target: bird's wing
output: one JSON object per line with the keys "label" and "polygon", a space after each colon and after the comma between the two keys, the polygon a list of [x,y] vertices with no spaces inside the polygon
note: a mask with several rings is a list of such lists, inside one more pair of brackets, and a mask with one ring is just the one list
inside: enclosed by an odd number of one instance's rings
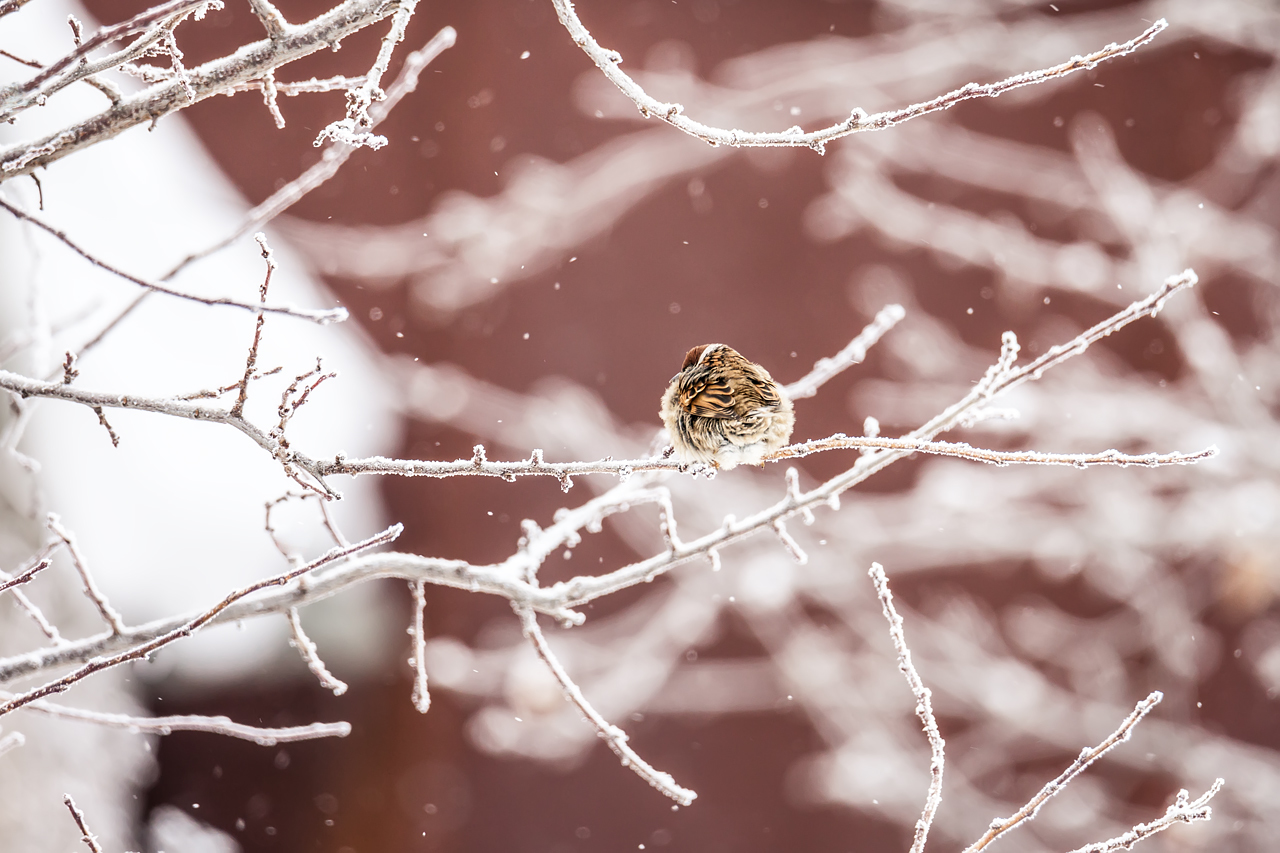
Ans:
{"label": "bird's wing", "polygon": [[688,413],[699,416],[716,419],[727,419],[734,416],[734,397],[731,387],[725,379],[718,377],[709,377],[682,390],[679,399],[680,406]]}

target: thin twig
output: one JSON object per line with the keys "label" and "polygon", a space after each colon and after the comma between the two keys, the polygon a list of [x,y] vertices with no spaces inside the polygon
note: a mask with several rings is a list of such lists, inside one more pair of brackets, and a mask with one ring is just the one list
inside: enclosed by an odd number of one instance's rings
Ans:
{"label": "thin twig", "polygon": [[405,30],[416,8],[417,0],[399,0],[389,31],[382,40],[374,63],[361,86],[347,93],[348,110],[345,118],[330,124],[321,131],[313,144],[318,147],[327,139],[358,147],[363,146],[376,150],[387,144],[387,138],[370,133],[374,122],[369,110],[372,104],[385,98],[385,93],[380,89],[381,77],[386,73],[395,46],[404,39]]}
{"label": "thin twig", "polygon": [[289,63],[340,42],[348,36],[397,12],[402,4],[395,0],[344,0],[310,22],[292,27],[288,37],[276,40],[266,39],[243,47],[234,53],[211,61],[188,71],[183,77],[160,82],[94,115],[38,140],[19,143],[0,150],[0,180],[28,173],[76,151],[113,137],[134,126],[155,121],[192,103],[220,94]]}
{"label": "thin twig", "polygon": [[123,633],[128,630],[120,614],[110,604],[105,595],[97,586],[89,570],[88,565],[73,536],[61,523],[57,514],[49,513],[47,520],[47,526],[50,531],[64,542],[77,572],[81,578],[85,594],[92,602],[104,620],[114,633]]}
{"label": "thin twig", "polygon": [[317,646],[303,630],[297,609],[291,607],[286,614],[292,633],[291,645],[297,648],[308,668],[316,677],[321,686],[332,691],[335,696],[343,695],[349,687],[346,683],[333,676],[319,656]]}
{"label": "thin twig", "polygon": [[1189,792],[1185,789],[1180,790],[1175,799],[1174,803],[1169,806],[1164,815],[1151,822],[1139,824],[1120,836],[1101,842],[1096,842],[1077,849],[1071,853],[1116,853],[1123,850],[1130,850],[1137,842],[1156,834],[1178,823],[1190,823],[1211,818],[1212,811],[1208,803],[1223,787],[1225,781],[1221,778],[1217,778],[1211,787],[1200,797],[1191,802]]}
{"label": "thin twig", "polygon": [[147,290],[212,306],[222,305],[235,307],[259,313],[264,311],[298,317],[323,325],[347,319],[348,314],[345,308],[330,309],[326,311],[295,308],[291,306],[250,303],[226,297],[212,298],[177,291],[162,284],[135,276],[110,264],[88,252],[76,243],[65,233],[32,214],[19,208],[0,197],[0,206],[19,219],[29,222],[55,237],[92,264]]}
{"label": "thin twig", "polygon": [[890,304],[881,309],[869,324],[835,356],[820,359],[807,376],[783,388],[789,399],[796,400],[814,396],[821,386],[847,368],[860,363],[865,359],[868,350],[905,317],[905,311],[900,305]]}
{"label": "thin twig", "polygon": [[36,700],[64,691],[74,684],[95,673],[129,661],[147,657],[153,652],[179,639],[190,636],[211,621],[230,605],[257,591],[274,586],[282,586],[294,579],[324,565],[386,543],[395,539],[404,528],[397,523],[385,531],[346,549],[335,548],[305,565],[254,583],[228,594],[217,604],[179,627],[152,640],[112,656],[95,658],[67,675],[18,695],[0,705],[0,717]]}
{"label": "thin twig", "polygon": [[[177,731],[202,732],[235,738],[266,746],[331,737],[344,737],[351,733],[351,725],[345,722],[313,724],[278,728],[258,727],[237,723],[224,716],[180,715],[153,717],[142,717],[77,709],[43,701],[34,701],[23,709],[59,718],[81,721],[103,726],[150,734],[167,735]],[[0,697],[11,698],[12,694],[0,693]]]}
{"label": "thin twig", "polygon": [[1058,793],[1073,779],[1114,747],[1128,740],[1134,727],[1141,721],[1143,717],[1163,699],[1163,693],[1155,691],[1136,705],[1134,710],[1114,732],[1095,747],[1084,749],[1072,764],[1057,777],[1048,783],[1018,811],[1008,818],[993,821],[985,834],[973,844],[966,848],[965,853],[976,853],[1006,832],[1027,820],[1033,819],[1045,802]]}
{"label": "thin twig", "polygon": [[43,559],[16,575],[0,583],[0,593],[2,593],[10,588],[24,584],[31,580],[36,574],[51,565],[50,559]]}
{"label": "thin twig", "polygon": [[915,710],[921,721],[931,748],[930,784],[922,814],[916,824],[913,843],[909,853],[922,853],[933,821],[941,801],[945,754],[945,743],[940,733],[931,705],[931,691],[924,684],[913,664],[903,629],[903,621],[893,603],[893,596],[883,569],[879,563],[873,563],[869,572],[890,628],[890,634],[898,659],[899,668],[906,678],[917,704]]}
{"label": "thin twig", "polygon": [[600,736],[620,758],[623,764],[655,788],[681,805],[690,805],[697,796],[696,792],[678,785],[670,774],[657,770],[647,763],[629,746],[627,734],[620,728],[610,723],[591,705],[575,682],[571,679],[549,647],[537,622],[536,615],[531,609],[516,606],[516,611],[521,620],[524,634],[531,642],[538,654],[558,681],[567,698],[572,701],[596,728]]}
{"label": "thin twig", "polygon": [[425,661],[425,612],[426,602],[424,581],[418,580],[409,583],[414,601],[414,617],[410,630],[413,646],[412,656],[409,661],[414,670],[414,680],[412,692],[412,702],[416,710],[423,714],[427,713],[430,707],[430,698]]}
{"label": "thin twig", "polygon": [[92,853],[103,853],[102,848],[99,844],[97,838],[88,828],[82,812],[76,805],[70,794],[65,794],[63,799],[82,835],[82,840]]}
{"label": "thin twig", "polygon": [[645,118],[656,117],[687,133],[713,145],[723,144],[738,147],[807,147],[823,154],[827,142],[853,133],[884,129],[932,112],[947,109],[968,99],[998,96],[1013,89],[1065,76],[1076,71],[1091,69],[1106,60],[1129,54],[1147,43],[1168,26],[1164,19],[1158,20],[1137,37],[1122,44],[1112,43],[1091,54],[1075,57],[1061,64],[1037,71],[1022,73],[991,84],[971,83],[933,99],[900,109],[868,115],[862,108],[855,108],[848,119],[825,128],[805,133],[798,125],[781,132],[753,132],[709,126],[686,117],[681,104],[660,102],[652,97],[619,67],[623,57],[616,51],[603,48],[579,20],[572,0],[552,0],[560,21],[575,42],[618,89],[637,106]]}
{"label": "thin twig", "polygon": [[[250,231],[260,228],[332,177],[359,147],[333,141],[325,149],[320,160],[291,182],[282,187],[248,212],[242,222],[231,234],[214,244],[187,256],[164,276],[163,280],[170,280],[190,264],[226,247]],[[421,49],[407,56],[397,79],[387,91],[385,99],[371,107],[372,127],[377,127],[395,105],[406,95],[415,90],[420,72],[438,55],[456,43],[456,32],[453,27],[444,27]],[[279,92],[286,95],[295,94],[289,87],[306,84],[276,84]],[[334,78],[353,85],[363,85],[365,79]],[[318,88],[314,91],[330,91],[330,88]],[[330,82],[312,80],[317,84]]]}

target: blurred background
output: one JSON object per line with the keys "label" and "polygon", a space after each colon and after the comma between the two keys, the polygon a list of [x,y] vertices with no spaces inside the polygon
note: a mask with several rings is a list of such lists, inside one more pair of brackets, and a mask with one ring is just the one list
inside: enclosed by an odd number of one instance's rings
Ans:
{"label": "blurred background", "polygon": [[[1212,822],[1177,827],[1146,843],[1146,850],[1268,851],[1280,831],[1280,300],[1276,291],[1280,244],[1280,10],[1271,2],[637,0],[578,4],[582,21],[652,95],[713,126],[805,130],[1049,65],[1134,37],[1160,16],[1171,25],[1150,47],[1087,72],[830,144],[826,152],[713,148],[639,115],[569,39],[547,0],[450,0],[420,6],[390,68],[448,24],[459,36],[381,126],[388,147],[357,152],[338,175],[265,229],[280,259],[282,299],[351,309],[352,322],[330,329],[272,317],[269,360],[305,368],[319,351],[343,372],[299,418],[296,447],[452,460],[484,442],[491,458],[637,458],[650,448],[661,394],[689,346],[724,341],[789,383],[842,347],[888,302],[908,315],[861,364],[797,405],[796,441],[858,431],[874,416],[887,436],[909,431],[967,392],[1013,329],[1032,358],[1194,266],[1198,287],[1005,400],[1020,416],[945,436],[982,446],[1064,452],[1223,449],[1207,464],[1164,470],[999,468],[918,456],[892,466],[792,533],[811,556],[801,567],[769,536],[724,551],[722,571],[699,562],[587,606],[585,626],[547,636],[586,694],[646,759],[700,796],[679,810],[624,768],[561,697],[502,599],[428,587],[429,714],[410,705],[409,596],[402,582],[379,581],[303,612],[322,655],[351,689],[337,698],[317,685],[277,625],[222,629],[67,701],[280,725],[348,719],[350,737],[269,748],[188,732],[155,739],[14,715],[29,745],[7,756],[0,826],[21,834],[37,798],[58,813],[63,785],[99,779],[100,808],[87,814],[114,848],[333,851],[894,851],[906,849],[928,785],[928,752],[866,571],[873,559],[886,567],[949,751],[934,845],[967,845],[1110,731],[1153,689],[1166,697],[1132,737],[1007,841],[1029,851],[1069,849],[1117,835],[1224,776]],[[120,413],[118,454],[90,415],[44,404],[22,445],[42,470],[4,468],[6,570],[40,542],[39,512],[59,511],[131,623],[191,608],[285,566],[262,529],[261,504],[291,485],[255,447],[198,425]],[[135,272],[156,275],[230,230],[242,214],[316,161],[315,134],[344,113],[341,92],[283,99],[280,131],[256,94],[215,98],[54,165],[43,174],[46,217]],[[566,495],[553,479],[359,479],[341,484],[340,520],[352,540],[402,521],[397,549],[485,564],[511,555],[525,517],[543,524],[615,482],[586,476]],[[241,373],[253,318],[153,300],[82,363],[84,387],[166,394],[233,381]],[[3,367],[45,373],[132,293],[116,282],[89,289],[84,264],[61,271],[65,249],[6,220],[0,233],[5,335],[45,329]],[[668,479],[686,540],[782,496],[783,467]],[[636,507],[544,566],[543,583],[616,568],[662,550],[654,507]],[[0,24],[0,48],[65,52],[67,11],[113,23],[147,7],[147,2],[32,3]],[[261,37],[261,26],[242,0],[177,30],[188,68]],[[248,238],[177,278],[185,288],[254,299],[262,263]],[[281,81],[367,71],[385,23],[282,70]],[[806,489],[851,466],[853,454],[822,453],[796,463]],[[305,507],[284,528],[309,555],[328,546]],[[6,655],[35,644],[12,604],[0,602]],[[301,23],[330,8],[325,0],[280,0],[286,18]],[[67,577],[32,591],[54,603],[77,594]],[[37,758],[37,725],[73,756]],[[0,189],[33,209],[33,186]]]}

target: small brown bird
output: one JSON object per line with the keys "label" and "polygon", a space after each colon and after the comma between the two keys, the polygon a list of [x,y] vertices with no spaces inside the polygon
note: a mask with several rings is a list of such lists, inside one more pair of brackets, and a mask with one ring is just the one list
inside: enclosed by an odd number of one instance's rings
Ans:
{"label": "small brown bird", "polygon": [[760,464],[764,455],[784,446],[790,437],[794,424],[793,406],[783,390],[763,367],[751,362],[723,343],[696,346],[687,352],[681,370],[673,378],[662,400],[660,414],[669,434],[676,457],[682,461],[708,463],[727,470],[739,464]]}

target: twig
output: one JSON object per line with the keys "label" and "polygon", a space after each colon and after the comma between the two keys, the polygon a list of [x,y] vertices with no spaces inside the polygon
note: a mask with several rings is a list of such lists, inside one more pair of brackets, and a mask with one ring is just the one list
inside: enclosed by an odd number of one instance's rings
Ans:
{"label": "twig", "polygon": [[273,40],[281,39],[289,34],[290,26],[278,9],[268,0],[249,0],[250,5],[256,17],[258,17],[269,37]]}
{"label": "twig", "polygon": [[973,447],[966,443],[959,443],[871,437],[852,437],[838,434],[831,437],[788,446],[767,455],[763,461],[773,462],[806,456],[812,453],[841,448],[897,450],[947,456],[1002,466],[1015,464],[1070,466],[1080,468],[1102,465],[1126,466],[1139,465],[1150,467],[1191,464],[1212,458],[1220,452],[1215,445],[1194,453],[1140,454],[1126,454],[1114,449],[1089,454],[1056,454],[1033,451],[997,451]]}
{"label": "twig", "polygon": [[820,359],[807,376],[783,388],[789,399],[796,400],[814,396],[821,386],[847,368],[860,363],[865,359],[868,350],[905,317],[905,311],[900,305],[890,304],[881,309],[872,321],[853,340],[833,357]]}
{"label": "twig", "polygon": [[[36,712],[55,717],[81,721],[103,726],[161,735],[168,735],[177,731],[201,732],[231,737],[252,742],[264,746],[329,737],[346,737],[351,731],[350,723],[315,723],[307,725],[277,728],[258,727],[237,723],[224,716],[180,715],[156,717],[142,717],[77,709],[43,701],[29,703],[24,710]],[[11,698],[12,694],[0,693],[4,698]]]}
{"label": "twig", "polygon": [[1185,789],[1180,790],[1173,803],[1168,808],[1163,816],[1153,821],[1138,825],[1120,836],[1101,842],[1096,842],[1077,849],[1071,853],[1115,853],[1122,850],[1130,850],[1138,842],[1179,823],[1187,823],[1211,819],[1212,811],[1207,803],[1223,788],[1224,780],[1219,777],[1206,792],[1194,801],[1189,800],[1189,792]]}
{"label": "twig", "polygon": [[[187,16],[204,8],[220,8],[222,3],[205,0],[173,0],[147,10],[124,22],[102,28],[85,42],[79,37],[78,23],[72,24],[77,48],[48,66],[27,81],[0,89],[0,121],[12,119],[18,112],[40,103],[49,96],[70,84],[145,54],[159,41],[172,34],[172,29]],[[126,48],[97,61],[87,61],[88,53],[116,40],[138,33],[143,34]]]}
{"label": "twig", "polygon": [[10,588],[24,584],[31,580],[36,574],[51,565],[50,559],[43,559],[16,575],[0,583],[0,593],[2,593]]}
{"label": "twig", "polygon": [[318,147],[327,139],[357,147],[364,146],[376,150],[387,144],[386,138],[372,133],[373,119],[369,111],[372,104],[385,98],[385,94],[380,88],[381,79],[387,70],[394,47],[404,39],[405,30],[416,8],[417,0],[399,0],[389,31],[383,38],[375,61],[361,86],[347,93],[348,110],[345,118],[330,124],[321,131],[313,144]]}
{"label": "twig", "polygon": [[909,853],[922,853],[933,821],[941,801],[945,755],[944,751],[945,743],[938,728],[931,705],[931,691],[924,684],[913,664],[903,629],[903,621],[893,603],[893,596],[883,569],[879,563],[873,563],[869,572],[890,628],[890,634],[898,659],[899,668],[906,678],[917,704],[915,710],[922,723],[931,748],[930,784],[922,814],[916,824],[913,843]]}
{"label": "twig", "polygon": [[15,206],[0,197],[0,206],[19,219],[29,222],[55,237],[92,264],[147,290],[212,306],[222,305],[235,307],[259,313],[264,311],[294,316],[324,325],[345,320],[348,314],[345,308],[331,309],[327,311],[300,309],[285,305],[269,305],[245,302],[227,297],[212,298],[181,292],[159,283],[135,276],[96,257],[73,241],[66,233],[50,225],[34,215]]}
{"label": "twig", "polygon": [[341,696],[347,691],[348,685],[331,674],[319,656],[317,646],[306,634],[302,627],[297,609],[291,607],[286,614],[292,633],[291,643],[299,652],[310,671],[315,675],[321,686],[332,691],[335,696]]}
{"label": "twig", "polygon": [[[248,388],[256,366],[258,351],[265,319],[265,313],[259,309],[256,319],[253,339],[247,355],[245,371],[238,385],[238,396],[231,409],[231,414],[236,417],[241,417],[248,397]],[[266,265],[266,272],[259,290],[259,306],[265,306],[271,279],[276,267],[272,252],[266,241],[265,235],[260,232],[255,237]]]}
{"label": "twig", "polygon": [[99,844],[97,838],[88,828],[82,812],[76,805],[70,794],[64,794],[63,802],[69,810],[77,826],[82,834],[82,840],[88,847],[91,853],[103,853],[102,848]]}
{"label": "twig", "polygon": [[531,641],[538,654],[558,681],[567,698],[572,701],[596,728],[600,736],[620,758],[623,764],[655,788],[681,805],[690,805],[697,796],[696,792],[677,785],[670,774],[657,770],[647,763],[629,746],[627,734],[620,728],[606,721],[587,700],[578,686],[569,676],[550,649],[538,625],[535,613],[531,609],[515,606],[516,611],[521,620],[525,637]]}
{"label": "twig", "polygon": [[63,677],[14,697],[0,706],[0,717],[36,700],[64,691],[74,684],[95,673],[129,661],[146,657],[155,651],[179,639],[190,636],[211,621],[232,604],[253,593],[268,587],[281,586],[298,577],[324,565],[394,540],[402,530],[402,525],[396,524],[381,533],[345,549],[335,548],[313,561],[284,573],[254,583],[228,594],[217,604],[179,627],[149,641],[113,656],[96,658]]}
{"label": "twig", "polygon": [[1163,693],[1155,691],[1137,704],[1134,710],[1117,729],[1097,746],[1084,749],[1073,763],[1056,778],[1048,783],[1018,811],[1008,818],[993,821],[985,834],[977,841],[966,849],[963,853],[977,853],[1001,835],[1023,822],[1034,818],[1045,802],[1058,793],[1071,781],[1099,758],[1119,744],[1128,740],[1133,729],[1151,709],[1163,699]]}
{"label": "twig", "polygon": [[38,140],[19,143],[0,150],[0,180],[28,173],[83,148],[113,137],[134,126],[155,121],[192,103],[189,91],[197,101],[222,93],[291,62],[340,42],[348,36],[396,12],[401,4],[395,0],[345,0],[310,22],[292,27],[288,37],[276,40],[266,39],[243,47],[234,53],[211,61],[188,71],[184,80],[174,79],[158,83],[93,116]]}
{"label": "twig", "polygon": [[[358,147],[332,141],[325,149],[320,160],[291,182],[277,190],[269,197],[249,211],[239,226],[230,234],[218,242],[186,257],[163,277],[168,281],[190,264],[224,248],[250,231],[261,227],[289,208],[306,195],[332,178]],[[371,106],[372,127],[377,127],[395,105],[406,95],[415,90],[420,72],[437,56],[456,43],[456,32],[453,27],[444,27],[421,49],[407,56],[397,79],[387,91],[385,99]],[[288,95],[297,94],[290,88],[306,84],[277,84],[278,92]],[[333,78],[344,83],[363,85],[365,78]],[[327,86],[329,81],[316,81],[311,83]],[[331,91],[331,87],[314,89],[314,91]]]}
{"label": "twig", "polygon": [[20,747],[25,744],[25,736],[20,732],[15,731],[7,734],[0,741],[0,757],[12,750]]}
{"label": "twig", "polygon": [[127,628],[120,614],[111,606],[106,597],[97,586],[88,568],[87,562],[79,549],[74,537],[61,523],[57,514],[49,513],[47,520],[47,527],[56,536],[64,542],[74,565],[81,578],[85,594],[91,600],[103,619],[115,634],[126,632]]}
{"label": "twig", "polygon": [[426,602],[424,581],[416,580],[409,583],[414,598],[414,618],[410,630],[413,646],[412,656],[409,662],[414,669],[414,682],[412,692],[412,702],[416,710],[424,715],[430,709],[430,698],[425,661],[425,628],[424,621]]}
{"label": "twig", "polygon": [[645,118],[656,117],[686,133],[714,145],[724,144],[736,147],[808,147],[823,154],[827,142],[857,132],[884,129],[932,112],[947,109],[965,100],[998,96],[1015,88],[1039,83],[1081,70],[1092,69],[1105,60],[1129,54],[1147,43],[1168,26],[1164,19],[1158,20],[1137,37],[1122,44],[1110,44],[1095,52],[1049,68],[1017,75],[989,84],[971,83],[933,99],[900,109],[869,115],[860,108],[855,108],[848,119],[817,131],[805,132],[797,126],[781,132],[753,132],[713,127],[685,117],[681,104],[659,102],[619,68],[622,58],[621,53],[601,47],[577,16],[572,0],[552,0],[560,21],[575,42],[618,89],[637,106]]}
{"label": "twig", "polygon": [[57,382],[43,382],[0,370],[0,387],[25,397],[33,396],[55,398],[77,403],[93,408],[117,408],[148,411],[191,420],[229,424],[245,434],[283,465],[285,472],[298,481],[293,466],[299,467],[315,479],[316,485],[298,482],[308,488],[320,488],[331,497],[336,495],[325,483],[316,461],[284,445],[279,438],[264,431],[241,416],[235,416],[227,409],[195,403],[177,398],[162,399],[146,398],[87,391]]}

